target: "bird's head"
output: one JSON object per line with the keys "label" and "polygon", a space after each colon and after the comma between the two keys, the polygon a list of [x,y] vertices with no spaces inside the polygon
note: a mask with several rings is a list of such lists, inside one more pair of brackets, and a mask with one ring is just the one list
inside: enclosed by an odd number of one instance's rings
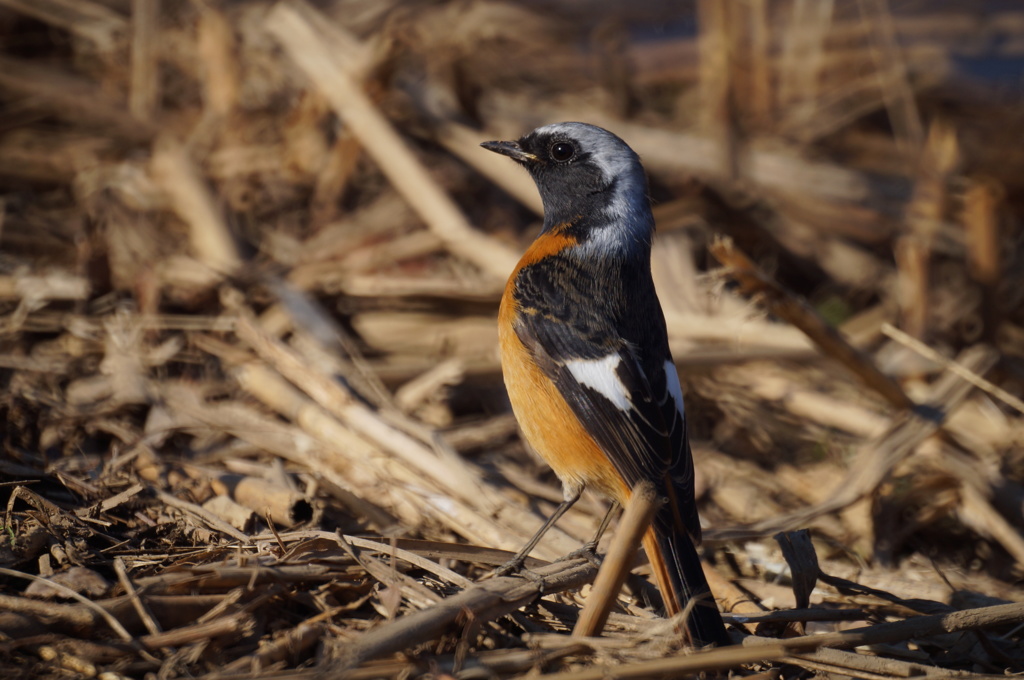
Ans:
{"label": "bird's head", "polygon": [[518,140],[485,142],[481,145],[489,150],[509,157],[521,164],[530,172],[540,192],[545,212],[545,230],[560,224],[581,222],[591,236],[626,241],[640,239],[649,242],[653,227],[644,169],[637,154],[620,138],[607,130],[586,123],[564,122],[538,128]]}

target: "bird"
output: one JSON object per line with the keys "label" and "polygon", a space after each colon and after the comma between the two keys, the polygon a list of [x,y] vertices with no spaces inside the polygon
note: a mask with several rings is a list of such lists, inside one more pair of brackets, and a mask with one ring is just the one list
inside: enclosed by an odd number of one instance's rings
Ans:
{"label": "bird", "polygon": [[502,372],[512,408],[524,437],[562,482],[564,500],[525,551],[588,489],[624,506],[636,484],[648,480],[665,500],[641,539],[669,616],[683,612],[692,600],[683,631],[696,646],[731,644],[696,551],[702,535],[695,499],[694,468],[687,432],[683,393],[669,346],[664,316],[649,267],[655,226],[645,171],[637,154],[620,137],[600,127],[580,122],[562,122],[539,127],[517,140],[482,142],[483,148],[508,157],[525,167],[537,186],[543,205],[543,227],[510,274],[499,305],[498,324]]}

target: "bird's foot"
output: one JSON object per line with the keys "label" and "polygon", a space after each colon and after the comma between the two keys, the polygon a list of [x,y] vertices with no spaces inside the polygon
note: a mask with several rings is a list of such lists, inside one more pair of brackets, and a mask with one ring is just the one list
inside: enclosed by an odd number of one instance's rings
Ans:
{"label": "bird's foot", "polygon": [[602,562],[602,557],[596,553],[597,546],[596,542],[591,541],[585,544],[580,548],[564,556],[560,561],[566,561],[574,559],[583,558],[587,559],[590,563],[599,568]]}
{"label": "bird's foot", "polygon": [[540,581],[542,576],[525,567],[526,555],[518,554],[503,564],[495,568],[491,573],[491,578],[515,575],[525,578],[532,581]]}

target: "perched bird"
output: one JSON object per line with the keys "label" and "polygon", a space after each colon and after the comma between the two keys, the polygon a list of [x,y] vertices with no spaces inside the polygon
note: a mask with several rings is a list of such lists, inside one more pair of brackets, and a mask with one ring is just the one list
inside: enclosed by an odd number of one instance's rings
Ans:
{"label": "perched bird", "polygon": [[687,436],[683,396],[668,342],[665,323],[650,271],[651,246],[655,226],[647,192],[646,175],[637,154],[619,137],[597,126],[567,121],[538,128],[517,141],[484,142],[482,147],[511,158],[528,169],[541,194],[544,210],[543,230],[510,275],[500,304],[499,332],[504,379],[513,409],[525,437],[563,482],[565,500],[545,528],[573,504],[586,487],[624,505],[638,481],[650,480],[666,500],[642,540],[669,615],[676,614],[694,601],[686,623],[689,636],[697,644],[730,644],[724,625],[710,592],[695,546],[702,536],[694,496],[694,469]]}

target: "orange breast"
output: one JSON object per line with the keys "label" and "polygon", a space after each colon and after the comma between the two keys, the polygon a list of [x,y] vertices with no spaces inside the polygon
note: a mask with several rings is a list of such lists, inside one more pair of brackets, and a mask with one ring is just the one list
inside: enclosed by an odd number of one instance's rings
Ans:
{"label": "orange breast", "polygon": [[627,487],[615,468],[575,415],[555,385],[533,361],[528,349],[515,333],[514,324],[518,314],[523,313],[514,297],[514,280],[522,268],[545,257],[555,255],[572,242],[556,234],[547,234],[540,237],[526,253],[513,273],[501,302],[499,313],[499,338],[504,379],[513,409],[523,434],[534,449],[543,457],[563,483],[569,496],[585,486],[622,503],[629,495]]}

